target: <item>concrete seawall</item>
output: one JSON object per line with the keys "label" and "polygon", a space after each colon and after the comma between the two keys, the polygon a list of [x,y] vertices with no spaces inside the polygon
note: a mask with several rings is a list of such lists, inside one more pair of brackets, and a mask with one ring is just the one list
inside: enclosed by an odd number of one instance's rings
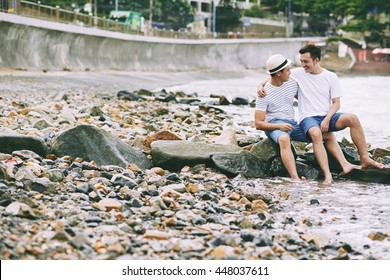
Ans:
{"label": "concrete seawall", "polygon": [[315,41],[321,38],[303,38],[247,39],[205,40],[193,40],[171,39],[131,35],[75,26],[67,24],[55,23],[8,14],[0,12],[0,68],[8,68],[28,70],[70,70],[75,71],[94,70],[107,70],[111,69],[133,71],[179,71],[202,70],[234,71],[246,69],[260,69],[265,67],[266,60],[271,54],[280,53],[288,57],[294,57],[300,47],[308,41]]}

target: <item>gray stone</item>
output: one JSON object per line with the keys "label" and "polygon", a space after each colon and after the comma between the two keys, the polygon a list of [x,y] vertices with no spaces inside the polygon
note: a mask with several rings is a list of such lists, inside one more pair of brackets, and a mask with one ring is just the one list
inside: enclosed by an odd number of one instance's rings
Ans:
{"label": "gray stone", "polygon": [[74,157],[80,157],[87,161],[94,161],[99,165],[115,165],[124,167],[132,163],[137,165],[139,168],[144,169],[150,168],[152,165],[145,155],[139,150],[135,149],[128,145],[118,138],[106,131],[92,125],[80,125],[61,133],[53,142],[52,153],[53,153],[60,157],[67,155]]}
{"label": "gray stone", "polygon": [[268,138],[264,138],[266,139],[262,140],[254,145],[253,146],[250,151],[253,155],[261,159],[266,160],[270,162],[276,157],[280,155],[280,150],[278,145],[270,139]]}
{"label": "gray stone", "polygon": [[12,152],[20,150],[28,150],[34,152],[40,156],[45,157],[48,153],[48,149],[43,139],[39,137],[35,136],[28,135],[12,134],[5,134],[1,133],[0,136],[0,152],[5,153],[12,154]]}
{"label": "gray stone", "polygon": [[[313,180],[317,180],[319,178],[320,172],[320,171],[311,165],[307,164],[307,162],[299,158],[296,160],[296,164],[297,170],[299,176],[303,176],[307,179]],[[270,169],[272,172],[272,176],[290,177],[288,176],[290,176],[284,166],[280,157],[276,157],[272,162],[271,168]]]}
{"label": "gray stone", "polygon": [[6,213],[9,215],[17,216],[30,219],[34,219],[37,217],[36,216],[32,209],[27,205],[23,203],[17,202],[12,202],[12,203],[8,205],[5,209],[5,213]]}
{"label": "gray stone", "polygon": [[247,98],[239,97],[234,97],[232,100],[232,104],[235,105],[247,105],[249,104],[249,100]]}
{"label": "gray stone", "polygon": [[42,193],[54,193],[57,185],[49,180],[48,178],[36,178],[33,180],[27,180],[26,182],[26,186],[30,188],[31,190],[36,191]]}
{"label": "gray stone", "polygon": [[154,166],[155,165],[170,170],[178,170],[185,166],[194,166],[198,164],[205,164],[212,167],[213,163],[210,156],[216,153],[227,152],[237,152],[243,150],[239,147],[234,145],[225,145],[201,143],[182,141],[176,141],[158,140],[151,143],[151,153]]}
{"label": "gray stone", "polygon": [[14,199],[7,190],[4,190],[0,189],[0,206],[7,206],[14,201]]}
{"label": "gray stone", "polygon": [[222,172],[228,175],[236,175],[240,174],[248,178],[262,178],[270,176],[270,161],[262,159],[254,156],[250,151],[243,150],[235,153],[218,153],[212,155],[212,159],[216,167]]}
{"label": "gray stone", "polygon": [[145,100],[145,98],[141,96],[134,92],[131,92],[124,90],[117,92],[117,96],[119,100],[136,101],[141,100]]}
{"label": "gray stone", "polygon": [[35,159],[39,161],[42,161],[42,158],[36,153],[32,151],[28,150],[21,150],[17,151],[14,151],[11,156],[18,157],[23,160],[31,159]]}
{"label": "gray stone", "polygon": [[300,161],[297,161],[296,163],[297,167],[297,171],[300,176],[304,176],[307,179],[311,180],[315,180],[319,179],[321,173],[320,172],[320,171],[315,168],[314,167]]}
{"label": "gray stone", "polygon": [[349,179],[362,181],[367,182],[375,183],[390,184],[390,168],[380,169],[374,169],[368,168],[370,169],[355,169],[348,173],[348,174],[344,176]]}
{"label": "gray stone", "polygon": [[55,182],[61,182],[65,180],[65,178],[64,171],[60,169],[50,169],[52,170],[48,170],[45,174],[46,177],[49,178],[50,181]]}
{"label": "gray stone", "polygon": [[9,179],[10,181],[10,177],[7,171],[7,166],[4,164],[0,162],[0,179],[3,179],[8,181]]}
{"label": "gray stone", "polygon": [[35,128],[39,130],[41,130],[45,129],[49,127],[54,127],[54,125],[50,123],[46,120],[45,119],[41,119],[37,121],[36,121],[33,126]]}

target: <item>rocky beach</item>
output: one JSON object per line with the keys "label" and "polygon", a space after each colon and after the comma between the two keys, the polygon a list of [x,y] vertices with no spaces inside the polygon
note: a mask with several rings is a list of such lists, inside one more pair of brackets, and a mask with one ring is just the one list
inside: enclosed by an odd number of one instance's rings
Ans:
{"label": "rocky beach", "polygon": [[[358,171],[347,178],[337,176],[340,171],[336,163],[331,164],[337,182],[331,186],[321,186],[321,175],[309,146],[296,144],[295,149],[299,159],[299,169],[309,180],[305,183],[294,183],[286,177],[275,147],[268,141],[259,136],[248,135],[242,130],[236,129],[233,117],[223,110],[223,106],[250,107],[253,101],[237,96],[232,99],[210,93],[207,101],[200,99],[195,90],[188,92],[171,92],[163,89],[197,80],[237,78],[237,73],[179,72],[172,73],[72,72],[43,73],[19,71],[1,71],[0,76],[0,254],[1,260],[140,260],[144,259],[163,260],[210,260],[231,259],[246,260],[267,259],[271,260],[390,259],[389,209],[386,189],[390,183],[388,171]],[[373,147],[369,150],[374,158],[388,165],[390,161],[390,149]],[[358,197],[367,195],[373,191],[379,196],[374,205],[363,213]],[[348,160],[358,164],[358,156],[352,144],[344,140],[340,143]],[[356,204],[342,206],[344,199]],[[358,231],[360,236],[350,237],[353,231]]]}

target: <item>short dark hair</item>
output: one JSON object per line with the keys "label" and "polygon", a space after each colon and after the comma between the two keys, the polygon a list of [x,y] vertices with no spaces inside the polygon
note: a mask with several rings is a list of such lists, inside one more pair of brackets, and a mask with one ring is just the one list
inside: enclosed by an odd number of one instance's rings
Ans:
{"label": "short dark hair", "polygon": [[309,44],[311,45],[307,45],[300,49],[299,52],[300,54],[309,53],[310,53],[310,57],[314,60],[315,58],[319,58],[317,59],[321,60],[321,48],[317,46],[313,45]]}

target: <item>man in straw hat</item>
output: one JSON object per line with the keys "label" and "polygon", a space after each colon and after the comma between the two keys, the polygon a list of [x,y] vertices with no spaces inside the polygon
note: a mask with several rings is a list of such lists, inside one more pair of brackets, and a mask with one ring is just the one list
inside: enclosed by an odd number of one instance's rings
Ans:
{"label": "man in straw hat", "polygon": [[[341,88],[339,80],[336,74],[323,68],[320,66],[321,50],[319,47],[309,44],[299,50],[300,56],[301,68],[296,68],[291,71],[291,78],[295,80],[299,85],[298,94],[299,103],[298,108],[300,121],[300,125],[305,134],[309,136],[313,143],[313,149],[320,167],[324,170],[328,164],[327,155],[323,143],[323,132],[337,131],[349,127],[352,141],[357,148],[363,168],[374,167],[374,168],[383,169],[384,165],[373,160],[368,153],[364,132],[357,116],[350,113],[338,113],[340,106]],[[258,86],[258,96],[265,96],[267,91],[264,87],[264,82]],[[349,173],[353,168],[346,168],[340,163],[343,168],[343,173]]]}
{"label": "man in straw hat", "polygon": [[[255,120],[255,127],[260,130],[264,130],[267,136],[279,145],[282,162],[293,180],[304,180],[303,176],[300,178],[297,172],[295,158],[291,146],[291,141],[311,142],[310,139],[295,120],[293,102],[298,93],[298,84],[294,79],[290,79],[290,70],[291,60],[285,58],[280,54],[275,54],[268,59],[267,64],[267,72],[271,77],[265,85],[264,89],[268,94],[264,97],[257,97],[256,101]],[[357,166],[350,164],[345,158],[341,150],[333,133],[323,133],[323,139],[328,150],[340,163],[344,172],[348,172]],[[316,153],[317,160],[324,174],[324,183],[329,185],[332,181],[332,176],[329,169],[327,158],[318,158]]]}

